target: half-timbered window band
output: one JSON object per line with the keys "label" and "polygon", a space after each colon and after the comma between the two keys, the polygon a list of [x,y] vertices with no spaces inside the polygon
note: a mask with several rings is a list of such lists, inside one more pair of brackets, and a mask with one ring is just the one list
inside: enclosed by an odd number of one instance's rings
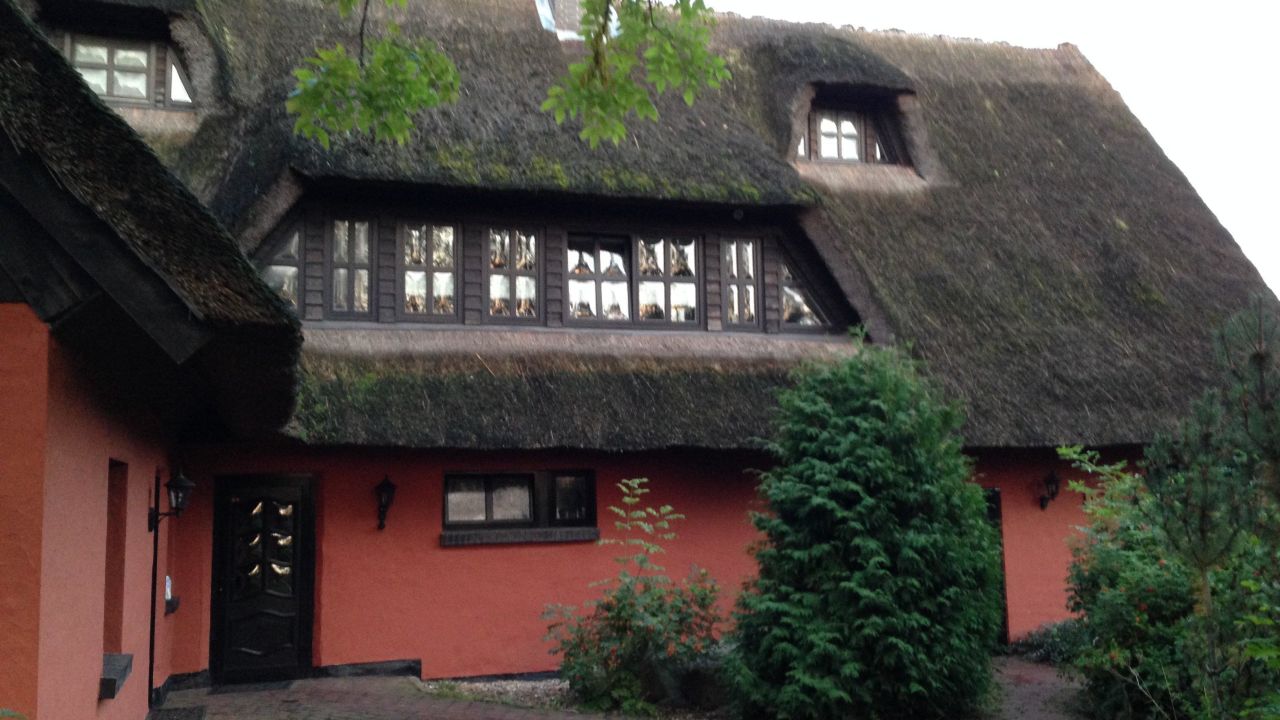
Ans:
{"label": "half-timbered window band", "polygon": [[637,258],[637,302],[638,316],[641,321],[664,321],[672,323],[694,323],[698,321],[697,243],[694,239],[640,238],[636,240]]}
{"label": "half-timbered window band", "polygon": [[411,317],[436,316],[443,317],[454,316],[457,312],[455,227],[447,225],[411,224],[403,227],[401,235],[401,245],[403,266],[401,299],[403,313]]}
{"label": "half-timbered window band", "polygon": [[370,259],[370,225],[367,221],[337,220],[333,222],[330,249],[331,278],[330,287],[330,309],[333,313],[363,315],[369,314],[371,310],[372,277]]}
{"label": "half-timbered window band", "polygon": [[576,321],[628,322],[631,318],[630,257],[627,238],[607,238],[575,236],[569,239],[567,264],[569,307],[569,320]]}
{"label": "half-timbered window band", "polygon": [[753,239],[733,239],[722,242],[723,257],[721,262],[722,282],[724,289],[724,320],[727,325],[757,327],[759,323],[760,274],[759,269],[759,242]]}
{"label": "half-timbered window band", "polygon": [[486,268],[488,297],[487,313],[490,317],[534,319],[538,317],[538,240],[535,234],[516,229],[490,228],[487,233],[487,264]]}
{"label": "half-timbered window band", "polygon": [[300,307],[300,260],[301,232],[295,229],[289,233],[280,249],[271,257],[270,262],[263,270],[263,277],[267,285],[295,308]]}

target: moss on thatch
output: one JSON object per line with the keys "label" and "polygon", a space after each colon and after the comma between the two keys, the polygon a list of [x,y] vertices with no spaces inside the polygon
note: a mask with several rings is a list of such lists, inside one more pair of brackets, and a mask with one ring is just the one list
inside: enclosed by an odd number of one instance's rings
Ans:
{"label": "moss on thatch", "polygon": [[623,451],[684,447],[717,448],[758,448],[770,431],[776,391],[788,383],[789,363],[735,360],[715,361],[589,357],[483,357],[478,354],[424,357],[368,358],[304,352],[299,406],[286,433],[311,444],[499,449],[569,448]]}

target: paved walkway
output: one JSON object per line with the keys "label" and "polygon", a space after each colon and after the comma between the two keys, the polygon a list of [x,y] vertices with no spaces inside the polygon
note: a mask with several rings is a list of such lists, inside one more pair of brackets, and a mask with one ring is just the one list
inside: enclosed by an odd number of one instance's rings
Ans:
{"label": "paved walkway", "polygon": [[[500,704],[443,698],[429,694],[415,677],[363,677],[298,680],[285,689],[258,689],[212,694],[206,688],[171,693],[162,711],[153,716],[154,720],[594,720],[600,716],[520,708]],[[1034,664],[1018,658],[996,658],[996,679],[1002,690],[1000,708],[988,716],[986,720],[1077,720],[1070,705],[1077,687],[1060,677],[1051,666]]]}

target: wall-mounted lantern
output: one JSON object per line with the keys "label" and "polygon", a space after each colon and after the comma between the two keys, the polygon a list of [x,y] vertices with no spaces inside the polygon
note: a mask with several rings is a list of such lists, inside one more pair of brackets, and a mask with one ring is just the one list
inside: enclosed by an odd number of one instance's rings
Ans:
{"label": "wall-mounted lantern", "polygon": [[391,481],[388,476],[384,476],[384,479],[374,488],[377,499],[378,506],[378,529],[381,530],[385,529],[387,513],[394,501],[397,485]]}
{"label": "wall-mounted lantern", "polygon": [[1044,493],[1040,496],[1039,503],[1042,510],[1047,509],[1048,505],[1058,496],[1060,489],[1060,481],[1055,471],[1051,470],[1044,479]]}
{"label": "wall-mounted lantern", "polygon": [[187,507],[190,501],[190,496],[195,487],[195,483],[185,476],[181,469],[165,484],[171,511],[161,513],[159,505],[159,477],[156,478],[156,491],[154,495],[154,505],[149,509],[148,524],[148,529],[153,532],[157,530],[161,519],[169,516],[178,517]]}

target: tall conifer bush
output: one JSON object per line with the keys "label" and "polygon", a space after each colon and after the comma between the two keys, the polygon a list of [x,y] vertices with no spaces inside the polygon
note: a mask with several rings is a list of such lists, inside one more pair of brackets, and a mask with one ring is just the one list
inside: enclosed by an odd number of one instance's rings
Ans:
{"label": "tall conifer bush", "polygon": [[857,355],[841,364],[813,366],[797,374],[795,386],[780,395],[781,413],[771,450],[777,465],[764,474],[760,490],[769,510],[754,519],[766,538],[757,552],[758,577],[739,598],[736,612],[735,649],[728,671],[746,717],[795,718],[904,718],[955,717],[978,706],[990,686],[989,655],[1000,627],[999,562],[997,531],[986,522],[982,491],[969,481],[970,467],[961,450],[961,416],[921,374],[916,364],[899,351],[858,342]]}

